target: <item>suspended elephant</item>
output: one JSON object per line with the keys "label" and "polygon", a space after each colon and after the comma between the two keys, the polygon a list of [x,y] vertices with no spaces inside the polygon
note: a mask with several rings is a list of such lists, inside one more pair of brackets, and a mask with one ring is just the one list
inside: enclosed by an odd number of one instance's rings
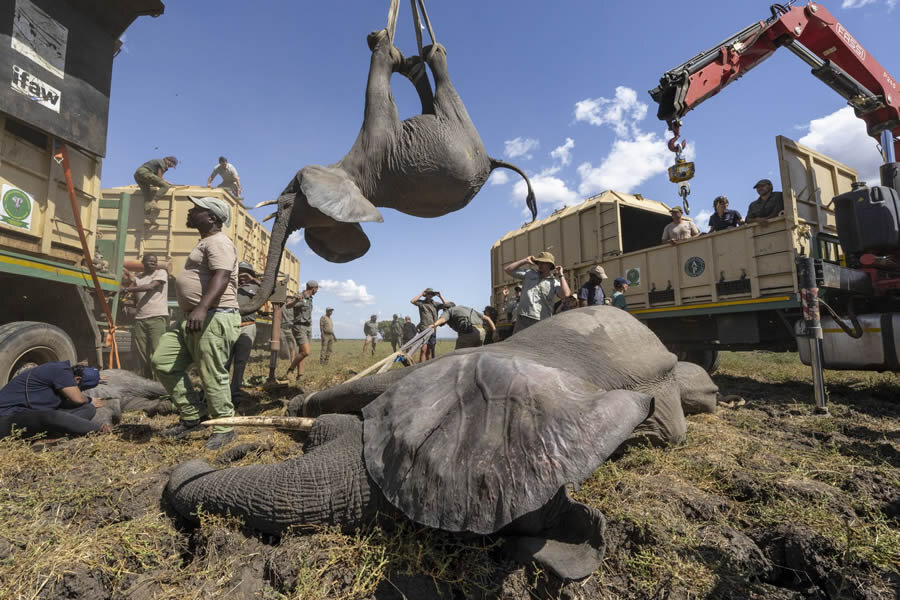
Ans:
{"label": "suspended elephant", "polygon": [[[330,166],[311,165],[300,170],[286,187],[279,198],[259,205],[277,204],[265,271],[256,305],[246,308],[255,312],[271,294],[285,242],[291,232],[303,228],[306,242],[315,253],[332,262],[346,262],[364,255],[371,245],[359,222],[383,221],[377,207],[388,207],[413,216],[438,217],[465,207],[484,184],[493,169],[501,167],[514,170],[524,177],[528,189],[527,203],[533,217],[537,214],[535,199],[528,177],[518,167],[488,156],[481,139],[449,77],[445,48],[439,43],[423,48],[424,61],[431,68],[435,85],[433,94],[420,56],[405,58],[393,44],[387,29],[369,34],[368,40],[372,53],[366,93],[364,120],[356,142],[344,158]],[[422,114],[400,121],[390,89],[390,79],[393,72],[401,73],[414,83],[422,103]]]}
{"label": "suspended elephant", "polygon": [[[500,344],[456,351],[420,366],[370,378],[380,383],[368,388],[359,380],[332,397],[333,405],[349,411],[360,410],[362,416],[327,414],[316,420],[303,455],[277,465],[259,465],[215,471],[204,461],[190,461],[175,469],[165,493],[179,513],[191,519],[200,504],[205,511],[241,516],[250,527],[276,534],[295,524],[336,524],[352,529],[374,519],[377,514],[392,514],[447,531],[503,535],[512,554],[522,561],[536,560],[565,579],[581,578],[598,568],[604,552],[604,518],[597,510],[570,499],[567,485],[581,483],[637,430],[652,439],[677,441],[685,433],[679,398],[686,393],[697,399],[716,391],[704,371],[675,381],[676,359],[646,326],[618,308],[598,306],[567,312],[535,325]],[[663,411],[666,419],[654,421],[654,405]]]}

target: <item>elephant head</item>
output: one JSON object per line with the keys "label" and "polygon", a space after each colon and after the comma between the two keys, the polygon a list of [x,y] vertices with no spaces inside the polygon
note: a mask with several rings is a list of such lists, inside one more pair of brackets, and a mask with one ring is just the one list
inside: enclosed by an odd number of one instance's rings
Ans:
{"label": "elephant head", "polygon": [[[304,455],[277,465],[260,465],[215,471],[203,462],[192,461],[175,469],[166,491],[179,513],[190,518],[200,503],[206,510],[242,516],[250,526],[276,534],[293,525],[331,523],[354,527],[383,513],[400,515],[422,524],[449,531],[504,535],[513,554],[523,560],[537,560],[564,578],[581,578],[597,568],[603,552],[603,517],[596,510],[571,500],[567,491],[570,484],[578,485],[639,428],[653,422],[656,405],[679,405],[681,392],[705,387],[708,376],[675,381],[675,359],[649,329],[624,311],[611,307],[592,307],[564,313],[531,327],[500,344],[460,350],[418,366],[344,384],[343,393],[306,396],[295,408],[359,410],[362,416],[326,414],[317,419]],[[679,425],[653,423],[651,431],[668,432],[678,441]]]}
{"label": "elephant head", "polygon": [[[493,169],[509,168],[524,176],[528,192],[526,201],[534,219],[536,215],[535,197],[527,176],[517,166],[489,157],[481,139],[449,77],[445,48],[437,44],[423,48],[423,57],[403,58],[385,30],[370,34],[368,39],[372,53],[366,93],[363,124],[354,145],[341,160],[331,166],[309,165],[297,172],[278,199],[258,205],[277,205],[265,270],[258,295],[253,303],[242,309],[245,313],[257,311],[271,295],[286,240],[293,231],[303,228],[306,242],[315,253],[332,262],[346,262],[364,255],[371,246],[359,223],[384,220],[376,207],[387,207],[418,217],[438,217],[466,206],[482,187]],[[390,78],[394,71],[404,75],[416,86],[424,113],[401,121],[390,90]],[[422,63],[431,68],[435,84],[433,94]]]}

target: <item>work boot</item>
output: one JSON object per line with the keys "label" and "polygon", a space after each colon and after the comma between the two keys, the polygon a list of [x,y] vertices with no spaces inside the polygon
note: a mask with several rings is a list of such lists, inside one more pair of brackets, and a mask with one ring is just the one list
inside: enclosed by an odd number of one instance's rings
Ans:
{"label": "work boot", "polygon": [[162,431],[160,436],[176,439],[181,439],[185,437],[190,433],[200,428],[200,419],[194,420],[180,420],[178,424]]}
{"label": "work boot", "polygon": [[233,441],[236,437],[234,430],[222,433],[215,433],[211,434],[204,447],[209,450],[216,450]]}

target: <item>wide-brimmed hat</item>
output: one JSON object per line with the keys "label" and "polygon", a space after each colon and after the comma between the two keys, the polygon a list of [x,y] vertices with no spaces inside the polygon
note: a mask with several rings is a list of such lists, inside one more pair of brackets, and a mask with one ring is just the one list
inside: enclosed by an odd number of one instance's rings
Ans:
{"label": "wide-brimmed hat", "polygon": [[319,288],[319,283],[315,280],[308,280],[306,284],[306,288],[309,289]]}
{"label": "wide-brimmed hat", "polygon": [[335,308],[329,307],[326,308],[326,313],[333,312]]}
{"label": "wide-brimmed hat", "polygon": [[219,198],[209,197],[202,197],[188,196],[189,200],[199,207],[208,210],[218,217],[222,222],[224,226],[230,225],[231,219],[231,208],[225,200]]}
{"label": "wide-brimmed hat", "polygon": [[255,276],[256,272],[250,263],[243,261],[239,263],[238,268],[239,272],[244,271],[248,272]]}
{"label": "wide-brimmed hat", "polygon": [[173,168],[177,167],[178,163],[178,159],[174,156],[168,156],[163,158],[165,159],[163,160],[170,162]]}
{"label": "wide-brimmed hat", "polygon": [[766,184],[770,186],[772,186],[772,184],[771,180],[767,179],[760,179],[753,187],[754,189],[761,185]]}
{"label": "wide-brimmed hat", "polygon": [[423,293],[426,294],[438,294],[439,292],[429,287],[430,288],[426,288]]}
{"label": "wide-brimmed hat", "polygon": [[555,263],[555,258],[552,253],[546,252],[542,252],[533,258],[533,262],[537,263],[540,262],[548,263],[555,266],[556,262]]}
{"label": "wide-brimmed hat", "polygon": [[600,265],[596,265],[588,271],[589,275],[592,275],[602,280],[604,280],[608,278],[607,274],[606,274],[604,269]]}

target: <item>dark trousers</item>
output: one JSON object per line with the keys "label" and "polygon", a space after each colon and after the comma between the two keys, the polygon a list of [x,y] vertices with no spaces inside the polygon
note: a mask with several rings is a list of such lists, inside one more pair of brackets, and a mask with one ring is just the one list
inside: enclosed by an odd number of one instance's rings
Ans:
{"label": "dark trousers", "polygon": [[91,421],[97,411],[91,402],[78,407],[70,409],[42,410],[27,410],[5,417],[0,417],[0,437],[4,437],[10,434],[13,428],[25,430],[22,437],[31,437],[45,432],[51,437],[63,435],[82,435],[99,430],[99,425]]}

